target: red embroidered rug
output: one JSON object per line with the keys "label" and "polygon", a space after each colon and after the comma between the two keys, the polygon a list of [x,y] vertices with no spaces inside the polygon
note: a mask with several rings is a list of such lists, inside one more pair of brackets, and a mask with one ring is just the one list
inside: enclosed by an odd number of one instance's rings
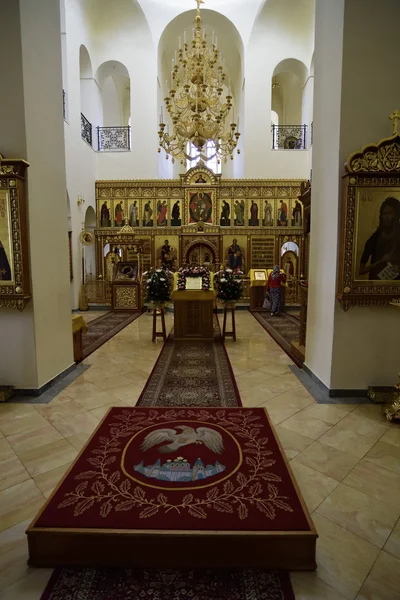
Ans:
{"label": "red embroidered rug", "polygon": [[36,522],[35,527],[182,530],[258,531],[269,530],[307,530],[309,525],[263,408],[231,410],[211,409],[158,409],[112,408],[85,449]]}
{"label": "red embroidered rug", "polygon": [[211,409],[139,408],[112,408],[39,515],[27,531],[31,566],[95,565],[176,568],[191,568],[195,562],[199,568],[224,567],[238,568],[314,569],[316,532],[301,498],[264,409]]}

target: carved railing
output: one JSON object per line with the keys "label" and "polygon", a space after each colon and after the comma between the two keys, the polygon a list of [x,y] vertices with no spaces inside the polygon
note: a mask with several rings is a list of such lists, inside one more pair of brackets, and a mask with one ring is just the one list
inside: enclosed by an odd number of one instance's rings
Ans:
{"label": "carved railing", "polygon": [[102,127],[97,126],[97,131],[98,151],[129,151],[131,147],[131,130],[130,126],[124,126]]}
{"label": "carved railing", "polygon": [[86,117],[81,113],[81,135],[82,139],[86,141],[91,147],[92,145],[92,125]]}
{"label": "carved railing", "polygon": [[287,287],[285,289],[285,299],[286,305],[296,305],[300,304],[299,281],[296,277],[291,279],[288,279],[287,283]]}
{"label": "carved railing", "polygon": [[111,305],[111,283],[107,280],[95,280],[93,281],[87,281],[85,285],[86,289],[87,302],[90,304]]}
{"label": "carved railing", "polygon": [[242,302],[250,302],[250,278],[246,277],[244,277],[242,281],[243,281],[243,293]]}
{"label": "carved railing", "polygon": [[286,150],[306,150],[307,132],[307,125],[272,125],[272,132],[273,136],[272,147],[273,150],[283,149]]}

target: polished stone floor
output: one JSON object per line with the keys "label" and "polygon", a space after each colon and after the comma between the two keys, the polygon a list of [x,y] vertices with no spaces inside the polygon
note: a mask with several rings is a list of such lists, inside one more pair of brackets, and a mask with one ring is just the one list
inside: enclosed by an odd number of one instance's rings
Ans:
{"label": "polished stone floor", "polygon": [[[291,361],[248,312],[237,311],[237,343],[227,339],[227,347],[244,405],[267,407],[320,536],[317,545],[318,570],[314,573],[293,573],[291,577],[297,600],[400,600],[400,426],[391,425],[383,418],[380,408],[374,405],[318,405],[290,369]],[[0,404],[0,600],[39,600],[52,570],[28,568],[25,529],[109,408],[118,405],[134,406],[161,350],[162,342],[151,343],[152,316],[145,313],[84,361],[92,366],[49,404]],[[166,317],[168,328],[172,326],[172,315]]]}

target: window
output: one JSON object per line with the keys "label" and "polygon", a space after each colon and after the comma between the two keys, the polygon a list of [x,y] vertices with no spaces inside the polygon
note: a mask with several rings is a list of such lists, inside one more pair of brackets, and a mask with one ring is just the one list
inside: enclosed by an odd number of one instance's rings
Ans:
{"label": "window", "polygon": [[[208,141],[206,147],[206,157],[212,157],[207,161],[206,166],[212,170],[216,174],[221,174],[221,163],[218,163],[218,157],[214,156],[215,152],[215,142],[211,141]],[[187,160],[187,170],[197,165],[200,159],[197,148],[189,141],[187,153],[191,156],[196,157],[192,160]]]}

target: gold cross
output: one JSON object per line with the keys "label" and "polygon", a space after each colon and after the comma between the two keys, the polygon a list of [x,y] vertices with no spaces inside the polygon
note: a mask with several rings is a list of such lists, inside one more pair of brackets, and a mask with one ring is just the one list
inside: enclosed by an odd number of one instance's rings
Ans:
{"label": "gold cross", "polygon": [[200,10],[200,5],[203,4],[204,4],[204,0],[195,0],[197,4],[197,9],[199,13]]}
{"label": "gold cross", "polygon": [[394,110],[392,114],[389,117],[389,119],[393,121],[393,135],[395,135],[399,133],[398,130],[398,123],[400,119],[400,111],[398,110]]}

